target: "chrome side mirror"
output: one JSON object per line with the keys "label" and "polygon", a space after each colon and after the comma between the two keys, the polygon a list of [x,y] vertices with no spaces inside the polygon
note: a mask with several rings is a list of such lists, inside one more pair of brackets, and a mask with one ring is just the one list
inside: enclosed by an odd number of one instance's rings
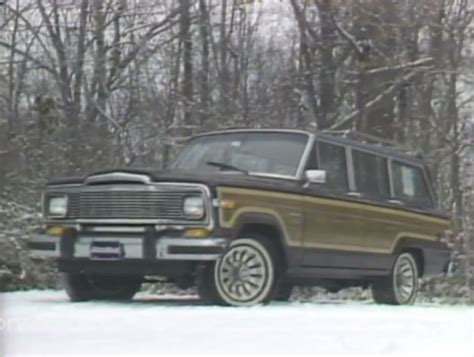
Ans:
{"label": "chrome side mirror", "polygon": [[306,173],[306,177],[309,183],[319,184],[323,184],[326,183],[326,171],[324,170],[308,170],[304,173]]}

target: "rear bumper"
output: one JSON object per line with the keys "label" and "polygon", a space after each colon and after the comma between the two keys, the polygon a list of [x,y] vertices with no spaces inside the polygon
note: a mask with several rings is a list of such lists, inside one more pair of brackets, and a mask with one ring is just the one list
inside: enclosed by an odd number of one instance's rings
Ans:
{"label": "rear bumper", "polygon": [[60,237],[50,235],[43,233],[39,233],[32,236],[27,243],[33,258],[54,258],[64,260],[116,261],[146,261],[150,262],[157,261],[213,261],[218,259],[228,246],[229,239],[216,237],[202,238],[186,238],[162,235],[148,235],[103,233],[91,235],[70,234]]}

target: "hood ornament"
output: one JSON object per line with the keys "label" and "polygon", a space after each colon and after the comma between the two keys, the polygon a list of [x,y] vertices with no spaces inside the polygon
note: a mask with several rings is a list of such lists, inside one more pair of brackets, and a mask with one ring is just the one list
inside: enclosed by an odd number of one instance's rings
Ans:
{"label": "hood ornament", "polygon": [[151,180],[150,176],[141,174],[136,174],[124,172],[116,171],[118,172],[113,172],[109,173],[92,175],[86,178],[85,183],[87,185],[105,183],[123,182],[128,183],[133,183],[150,184]]}

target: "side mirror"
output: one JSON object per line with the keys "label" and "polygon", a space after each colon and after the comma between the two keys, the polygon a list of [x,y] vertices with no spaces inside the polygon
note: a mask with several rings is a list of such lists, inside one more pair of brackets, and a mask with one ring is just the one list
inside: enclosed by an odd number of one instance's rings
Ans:
{"label": "side mirror", "polygon": [[304,173],[306,173],[306,177],[309,183],[319,184],[323,184],[326,183],[326,171],[324,170],[308,170]]}

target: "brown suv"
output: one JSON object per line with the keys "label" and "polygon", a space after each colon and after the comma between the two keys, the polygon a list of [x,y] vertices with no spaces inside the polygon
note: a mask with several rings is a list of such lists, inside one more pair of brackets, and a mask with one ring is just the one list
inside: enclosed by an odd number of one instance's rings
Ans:
{"label": "brown suv", "polygon": [[63,274],[65,288],[71,300],[110,299],[131,299],[143,281],[154,281],[151,277],[164,278],[183,287],[196,285],[201,298],[210,303],[234,305],[251,305],[275,299],[288,300],[294,285],[320,285],[333,292],[348,286],[371,286],[375,302],[394,304],[411,304],[416,297],[419,277],[444,273],[451,255],[443,239],[449,226],[448,217],[439,211],[428,172],[421,160],[359,135],[350,134],[312,133],[294,130],[229,130],[196,136],[188,142],[170,169],[165,171],[119,169],[100,172],[84,177],[51,181],[44,196],[45,230],[32,237],[29,243],[34,256],[54,258]]}

